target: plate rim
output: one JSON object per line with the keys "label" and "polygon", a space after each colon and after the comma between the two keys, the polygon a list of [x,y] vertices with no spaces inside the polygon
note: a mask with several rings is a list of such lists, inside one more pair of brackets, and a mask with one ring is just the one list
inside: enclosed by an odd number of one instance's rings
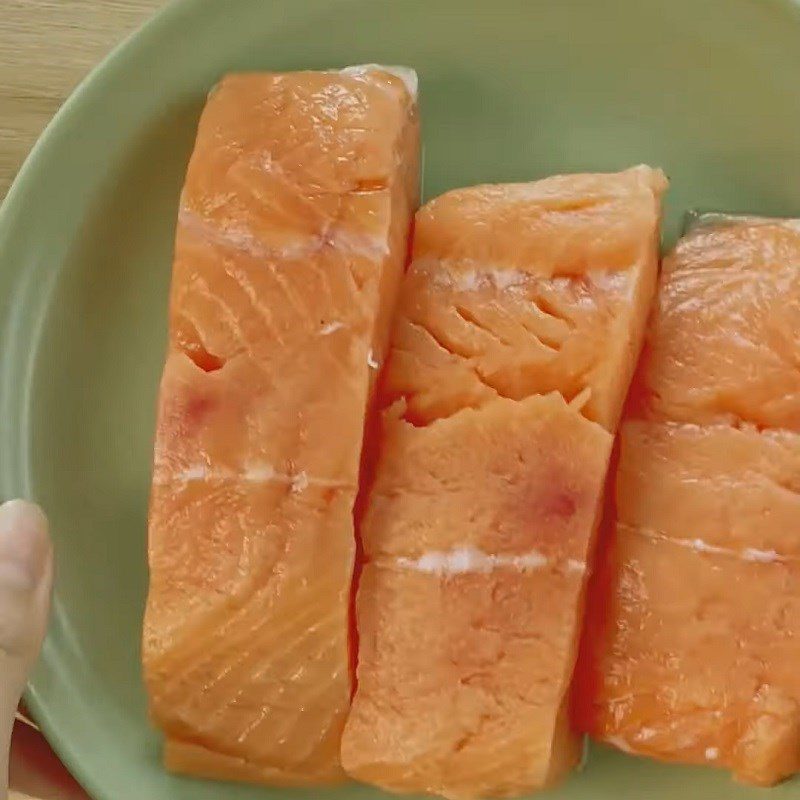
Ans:
{"label": "plate rim", "polygon": [[[83,107],[95,94],[103,92],[125,69],[127,63],[140,47],[168,34],[185,19],[189,18],[204,6],[211,5],[218,0],[168,0],[164,6],[155,10],[137,27],[112,47],[104,57],[94,64],[72,90],[39,135],[21,165],[0,205],[0,278],[5,265],[3,255],[13,237],[16,226],[14,218],[20,208],[32,203],[39,178],[41,161],[49,157],[51,149],[58,144],[55,140],[65,122],[82,111]],[[71,745],[69,739],[58,732],[39,690],[33,684],[24,693],[25,702],[51,748],[69,771],[92,797],[105,797],[104,781],[95,778],[91,770],[82,766],[79,750]],[[17,458],[18,452],[0,456],[0,490],[25,496],[29,496],[28,471],[24,469],[12,478],[5,478],[3,460]],[[5,369],[8,341],[4,334],[9,326],[8,313],[0,307],[0,377]],[[795,22],[800,24],[800,0],[764,0],[775,8],[783,8],[795,17]],[[20,293],[21,275],[10,277],[9,310],[13,310],[13,301]],[[49,636],[55,634],[61,637],[63,628],[58,607],[54,606]],[[3,406],[4,395],[12,393],[0,387],[0,410]],[[34,361],[36,347],[31,347],[27,359]],[[23,436],[27,426],[20,424],[19,436]]]}
{"label": "plate rim", "polygon": [[[206,4],[207,0],[168,0],[167,4],[154,11],[133,30],[112,47],[104,57],[94,64],[72,90],[39,135],[21,165],[0,205],[0,254],[5,253],[16,226],[14,216],[18,209],[30,202],[30,195],[35,190],[41,161],[46,159],[63,124],[75,114],[80,114],[83,105],[97,92],[102,92],[107,81],[113,81],[116,71],[125,69],[125,61],[142,45],[167,33],[185,17]],[[102,797],[104,793],[102,782],[95,779],[91,771],[82,766],[79,753],[72,747],[68,738],[60,735],[45,702],[32,681],[25,690],[23,700],[49,746],[69,772],[91,797]],[[8,341],[13,337],[5,336],[14,308],[14,300],[20,293],[21,276],[11,275],[8,314],[0,310],[0,374],[6,369]],[[29,497],[29,473],[27,469],[17,470],[13,477],[5,476],[0,468],[0,487],[10,495]],[[61,637],[63,626],[58,605],[54,598],[48,635]],[[34,345],[29,349],[28,360],[33,363],[36,349]],[[20,422],[18,435],[23,436],[27,426]],[[6,393],[0,388],[0,408]],[[11,460],[18,456],[18,451],[10,455]],[[31,404],[23,401],[23,410]],[[0,271],[4,260],[0,257]]]}

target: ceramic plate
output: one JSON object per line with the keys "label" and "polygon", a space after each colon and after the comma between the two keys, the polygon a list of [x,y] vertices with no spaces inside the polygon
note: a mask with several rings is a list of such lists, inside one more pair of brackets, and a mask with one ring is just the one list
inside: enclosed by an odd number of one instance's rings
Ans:
{"label": "ceramic plate", "polygon": [[[0,499],[22,494],[42,501],[52,518],[58,558],[58,587],[52,629],[30,692],[30,704],[59,754],[98,800],[244,800],[248,798],[379,798],[380,792],[361,786],[309,792],[221,786],[166,776],[159,764],[159,739],[147,724],[139,664],[139,631],[145,593],[145,527],[155,394],[163,354],[172,238],[179,190],[205,93],[226,70],[282,70],[373,62],[410,64],[420,73],[426,159],[424,186],[428,198],[449,188],[484,181],[527,180],[558,172],[617,169],[643,161],[664,167],[673,182],[667,203],[666,241],[673,240],[686,208],[800,216],[800,7],[789,0],[244,0],[184,0],[169,6],[95,70],[53,121],[24,167],[0,213]],[[762,795],[710,769],[668,767],[596,748],[585,771],[545,797],[566,800],[744,800]],[[770,800],[800,796],[800,783],[772,790]]]}

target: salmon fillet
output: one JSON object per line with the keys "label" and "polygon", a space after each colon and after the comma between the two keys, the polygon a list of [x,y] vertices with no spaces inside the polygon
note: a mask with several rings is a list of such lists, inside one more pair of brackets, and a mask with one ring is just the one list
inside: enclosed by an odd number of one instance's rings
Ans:
{"label": "salmon fillet", "polygon": [[149,527],[150,585],[144,626],[143,661],[152,719],[165,734],[165,760],[169,769],[205,777],[279,784],[316,784],[342,779],[338,744],[350,700],[349,610],[355,547],[353,516],[366,415],[408,249],[409,227],[418,196],[418,124],[412,74],[351,67],[346,71],[231,75],[214,89],[203,112],[181,199],[171,293],[169,348],[160,391]]}
{"label": "salmon fillet", "polygon": [[745,782],[770,785],[800,769],[800,547],[796,529],[800,515],[800,325],[800,226],[793,221],[714,218],[689,232],[665,262],[659,298],[628,418],[622,424],[620,461],[616,482],[617,523],[614,547],[608,549],[593,604],[609,616],[588,626],[585,691],[577,702],[581,726],[596,737],[628,751],[665,760],[727,767]]}
{"label": "salmon fillet", "polygon": [[570,728],[568,696],[582,614],[582,600],[614,430],[640,344],[655,283],[658,257],[659,197],[666,184],[661,173],[642,167],[618,174],[564,176],[529,184],[478,187],[451,192],[427,204],[416,216],[413,263],[403,285],[380,401],[385,407],[379,455],[361,529],[366,561],[358,590],[357,613],[360,640],[357,689],[342,741],[342,763],[351,777],[396,791],[425,792],[456,798],[513,796],[557,781],[579,760],[580,741]]}
{"label": "salmon fillet", "polygon": [[429,203],[417,217],[414,238],[414,266],[404,281],[405,301],[393,332],[392,364],[385,379],[387,400],[405,400],[408,420],[423,425],[467,407],[477,407],[498,396],[517,400],[557,390],[569,401],[586,392],[584,415],[614,431],[638,356],[645,322],[655,288],[659,209],[658,198],[665,185],[661,174],[643,167],[616,174],[558,176],[528,184],[482,186],[451,192]]}
{"label": "salmon fillet", "polygon": [[636,413],[661,419],[701,424],[715,422],[734,424],[741,421],[764,427],[800,430],[800,383],[798,331],[800,327],[800,221],[753,219],[732,223],[712,216],[682,240],[669,264],[668,277],[660,286],[660,309],[645,350],[643,368],[645,391],[639,393],[648,408]]}

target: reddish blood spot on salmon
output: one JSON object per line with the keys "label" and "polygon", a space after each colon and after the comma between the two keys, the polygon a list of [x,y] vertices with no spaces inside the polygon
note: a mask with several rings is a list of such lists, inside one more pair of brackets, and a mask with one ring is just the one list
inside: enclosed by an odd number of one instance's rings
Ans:
{"label": "reddish blood spot on salmon", "polygon": [[574,495],[567,490],[558,489],[545,495],[542,499],[542,514],[549,516],[553,516],[568,519],[572,517],[576,513],[577,505]]}
{"label": "reddish blood spot on salmon", "polygon": [[184,408],[184,420],[188,428],[193,430],[199,427],[216,404],[215,398],[205,394],[194,394],[187,398]]}

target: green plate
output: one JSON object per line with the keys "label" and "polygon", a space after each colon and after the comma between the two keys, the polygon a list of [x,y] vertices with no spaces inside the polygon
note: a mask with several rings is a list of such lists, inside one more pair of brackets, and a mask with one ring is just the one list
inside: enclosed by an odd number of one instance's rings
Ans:
{"label": "green plate", "polygon": [[[787,0],[288,0],[187,0],[173,4],[113,54],[76,92],[43,136],[10,193],[0,214],[0,499],[22,494],[42,501],[52,519],[58,559],[58,587],[52,628],[28,699],[56,750],[98,800],[244,800],[248,798],[378,798],[380,793],[362,786],[310,792],[229,787],[168,777],[158,765],[159,738],[148,727],[139,669],[139,629],[145,593],[145,523],[155,396],[163,350],[173,227],[179,191],[204,94],[228,70],[322,67],[372,61],[411,64],[420,72],[426,154],[425,194],[480,181],[526,180],[557,172],[616,169],[643,161],[663,166],[671,177],[666,238],[673,238],[687,207],[800,216],[800,7]],[[585,771],[548,796],[573,800],[734,800],[762,796],[711,770],[667,767],[596,748]],[[770,800],[800,796],[797,782],[771,791]]]}

